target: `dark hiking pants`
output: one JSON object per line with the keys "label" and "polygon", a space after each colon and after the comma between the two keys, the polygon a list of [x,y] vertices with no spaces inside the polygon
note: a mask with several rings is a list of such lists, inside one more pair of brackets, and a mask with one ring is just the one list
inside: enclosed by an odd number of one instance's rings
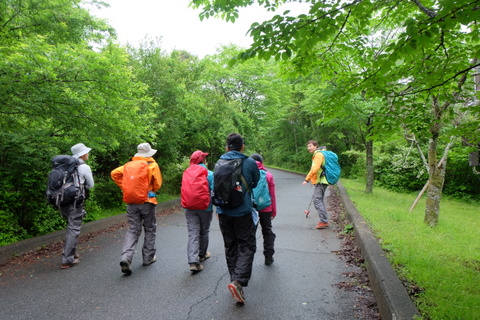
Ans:
{"label": "dark hiking pants", "polygon": [[273,231],[272,225],[272,221],[271,216],[272,212],[259,212],[260,222],[263,239],[263,253],[265,258],[269,258],[273,257],[274,253],[274,243],[276,236]]}
{"label": "dark hiking pants", "polygon": [[231,216],[224,214],[219,214],[219,223],[222,234],[223,235],[226,259],[231,281],[237,281],[243,286],[248,286],[248,283],[251,277],[253,261],[256,250],[255,226],[253,222],[251,214],[247,214],[242,216]]}

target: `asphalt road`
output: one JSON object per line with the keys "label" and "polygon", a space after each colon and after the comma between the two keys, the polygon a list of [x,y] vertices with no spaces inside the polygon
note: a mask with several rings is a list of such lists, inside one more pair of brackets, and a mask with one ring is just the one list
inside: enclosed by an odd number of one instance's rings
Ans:
{"label": "asphalt road", "polygon": [[[257,231],[257,251],[254,262],[252,277],[248,287],[244,288],[246,302],[244,306],[235,304],[228,290],[229,279],[223,249],[223,242],[216,217],[212,222],[209,251],[213,254],[211,258],[204,262],[204,270],[196,274],[190,273],[186,254],[187,232],[185,219],[181,210],[169,215],[159,217],[157,221],[157,262],[147,267],[142,266],[141,254],[137,251],[132,264],[133,272],[132,276],[124,276],[120,270],[119,261],[125,229],[119,229],[100,235],[80,244],[79,251],[82,258],[79,265],[67,270],[60,269],[60,255],[43,256],[36,262],[19,267],[17,272],[0,274],[0,319],[33,319],[37,320],[66,319],[185,319],[204,320],[253,319],[355,319],[355,293],[339,289],[334,285],[347,280],[343,273],[353,271],[331,251],[340,250],[340,241],[332,229],[316,230],[317,216],[313,207],[309,218],[305,218],[304,211],[307,207],[313,190],[311,186],[302,186],[303,176],[271,169],[276,182],[278,215],[273,221],[274,231],[277,235],[275,261],[271,266],[264,265],[261,231]],[[141,250],[142,240],[136,248]]]}

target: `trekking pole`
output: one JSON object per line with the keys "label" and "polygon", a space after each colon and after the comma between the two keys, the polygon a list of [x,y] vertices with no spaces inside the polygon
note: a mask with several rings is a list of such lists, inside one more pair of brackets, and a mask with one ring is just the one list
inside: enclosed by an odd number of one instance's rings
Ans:
{"label": "trekking pole", "polygon": [[305,215],[306,213],[306,217],[307,219],[310,212],[311,205],[313,201],[313,193],[307,210],[304,211]]}

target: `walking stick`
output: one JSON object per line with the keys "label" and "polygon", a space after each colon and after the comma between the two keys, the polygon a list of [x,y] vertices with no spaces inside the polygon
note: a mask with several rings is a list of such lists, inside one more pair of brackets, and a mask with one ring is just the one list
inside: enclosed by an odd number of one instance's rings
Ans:
{"label": "walking stick", "polygon": [[306,213],[306,217],[307,219],[310,212],[310,208],[313,201],[313,193],[307,210],[304,211],[305,215]]}

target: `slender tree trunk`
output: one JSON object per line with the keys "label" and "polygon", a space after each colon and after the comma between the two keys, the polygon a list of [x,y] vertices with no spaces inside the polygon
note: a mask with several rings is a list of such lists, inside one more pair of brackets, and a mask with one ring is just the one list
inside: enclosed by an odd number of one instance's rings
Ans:
{"label": "slender tree trunk", "polygon": [[366,187],[365,192],[368,193],[372,193],[373,191],[374,179],[374,175],[373,154],[373,140],[370,139],[366,141],[366,170],[367,168],[366,177]]}
{"label": "slender tree trunk", "polygon": [[438,224],[440,208],[440,203],[445,176],[446,160],[446,156],[443,162],[439,165],[437,158],[438,140],[440,134],[442,110],[438,104],[438,97],[433,97],[432,115],[435,119],[433,124],[430,129],[431,137],[429,141],[428,152],[428,161],[429,177],[427,194],[426,207],[424,222],[433,228]]}
{"label": "slender tree trunk", "polygon": [[[438,224],[440,207],[440,202],[445,178],[445,174],[447,162],[448,151],[450,147],[451,143],[446,147],[443,157],[438,164],[437,157],[438,141],[442,126],[442,117],[444,113],[451,105],[451,100],[445,102],[443,106],[439,106],[438,96],[432,96],[432,111],[433,123],[430,129],[431,139],[430,137],[428,152],[428,162],[429,176],[427,196],[425,217],[424,218],[424,222],[433,227]],[[458,90],[452,94],[455,99],[459,97],[463,86],[466,82],[468,76],[468,72],[464,72],[461,76],[457,83]],[[472,67],[478,63],[478,59],[476,58],[472,60]]]}
{"label": "slender tree trunk", "polygon": [[[429,180],[426,203],[426,210],[424,220],[425,223],[432,227],[434,227],[438,224],[440,208],[440,202],[445,178],[446,160],[441,164],[437,168],[437,143],[431,139],[428,152],[429,164],[430,172],[429,176]],[[436,162],[432,167],[431,162]]]}
{"label": "slender tree trunk", "polygon": [[367,131],[365,144],[366,156],[366,186],[365,193],[372,193],[374,184],[374,175],[373,152],[373,140],[369,138],[372,129],[373,115],[369,115],[367,122]]}
{"label": "slender tree trunk", "polygon": [[297,133],[296,126],[293,126],[294,139],[295,149],[295,153],[298,153],[299,151],[299,149],[297,137]]}

